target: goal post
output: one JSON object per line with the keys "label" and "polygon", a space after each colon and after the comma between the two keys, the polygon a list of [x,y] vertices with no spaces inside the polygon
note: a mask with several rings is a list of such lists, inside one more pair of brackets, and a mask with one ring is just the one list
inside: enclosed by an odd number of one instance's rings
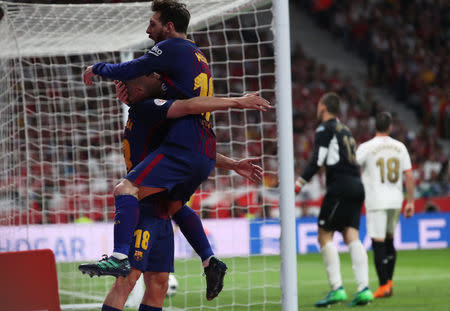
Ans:
{"label": "goal post", "polygon": [[[93,87],[85,87],[82,77],[85,68],[97,62],[116,63],[143,55],[153,44],[145,32],[151,12],[149,3],[81,4],[64,5],[0,2],[0,149],[0,251],[51,248],[55,254],[62,309],[87,309],[100,305],[112,283],[112,278],[90,279],[77,271],[78,262],[99,258],[112,250],[112,217],[114,212],[113,187],[125,173],[121,141],[126,111],[117,101],[113,81],[98,79]],[[169,309],[258,310],[297,310],[296,232],[294,208],[289,26],[288,1],[248,0],[181,0],[187,4],[192,16],[188,36],[195,41],[208,60],[213,78],[215,96],[237,96],[257,91],[277,108],[267,113],[235,110],[213,113],[212,121],[217,137],[217,151],[233,158],[256,157],[264,170],[264,183],[260,185],[248,182],[236,173],[217,169],[192,199],[193,207],[201,216],[213,249],[229,266],[224,289],[217,299],[207,302],[204,296],[205,288],[200,261],[175,227],[176,276],[178,280],[178,293],[165,302]],[[281,269],[278,255],[281,251]]]}
{"label": "goal post", "polygon": [[295,205],[295,198],[292,183],[294,179],[294,164],[292,112],[292,103],[290,39],[289,10],[289,0],[274,0],[274,17],[276,78],[277,116],[278,132],[278,136],[283,139],[278,139],[278,149],[280,192],[281,251],[281,272],[282,304],[283,310],[298,310],[296,238]]}

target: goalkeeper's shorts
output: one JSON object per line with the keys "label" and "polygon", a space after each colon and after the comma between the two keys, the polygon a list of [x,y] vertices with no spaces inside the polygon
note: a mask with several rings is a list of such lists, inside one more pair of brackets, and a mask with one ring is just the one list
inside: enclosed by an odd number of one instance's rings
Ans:
{"label": "goalkeeper's shorts", "polygon": [[359,230],[361,211],[365,196],[364,189],[362,184],[360,178],[351,176],[343,176],[331,184],[327,186],[327,192],[323,200],[318,220],[318,226],[328,231],[342,231],[347,227],[352,227]]}
{"label": "goalkeeper's shorts", "polygon": [[137,185],[142,186],[156,188],[164,188],[168,190],[169,194],[169,200],[174,201],[180,200],[184,202],[188,201],[190,197],[200,185],[204,181],[208,178],[215,165],[215,161],[199,152],[195,152],[189,149],[172,145],[162,145],[150,154],[127,174],[125,178]]}

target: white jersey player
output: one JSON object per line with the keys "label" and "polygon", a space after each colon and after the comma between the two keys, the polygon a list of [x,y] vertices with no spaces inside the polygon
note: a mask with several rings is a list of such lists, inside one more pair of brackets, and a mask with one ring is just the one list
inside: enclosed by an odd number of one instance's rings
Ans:
{"label": "white jersey player", "polygon": [[394,232],[400,216],[403,199],[403,176],[404,174],[407,193],[407,203],[405,207],[405,217],[411,217],[414,213],[414,183],[411,162],[407,149],[403,143],[390,137],[389,134],[392,128],[392,118],[389,112],[381,112],[376,119],[376,137],[360,145],[356,152],[357,161],[361,168],[362,179],[365,190],[365,197],[367,232],[371,238],[376,270],[378,275],[380,285],[373,298],[388,297],[392,295],[392,279],[396,257],[396,253],[393,241]]}

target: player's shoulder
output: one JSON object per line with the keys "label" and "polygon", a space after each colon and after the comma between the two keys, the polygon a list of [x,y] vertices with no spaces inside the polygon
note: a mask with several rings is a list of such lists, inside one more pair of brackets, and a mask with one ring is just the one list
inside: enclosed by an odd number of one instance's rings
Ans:
{"label": "player's shoulder", "polygon": [[170,51],[174,51],[178,50],[176,48],[178,44],[178,41],[174,38],[170,38],[165,40],[164,40],[157,43],[147,52],[150,54],[152,54],[156,56],[159,56]]}
{"label": "player's shoulder", "polygon": [[188,39],[180,38],[171,38],[164,40],[155,45],[155,46],[166,47],[174,47],[181,48],[185,47],[190,48],[195,47],[193,48],[198,48],[195,43],[194,41]]}
{"label": "player's shoulder", "polygon": [[324,132],[333,131],[337,124],[335,119],[334,119],[324,122],[320,123],[320,124],[316,129],[316,133]]}
{"label": "player's shoulder", "polygon": [[401,141],[396,139],[389,136],[388,135],[388,139],[390,142],[392,144],[403,150],[406,150],[407,151],[406,145],[402,142]]}
{"label": "player's shoulder", "polygon": [[357,149],[358,152],[369,152],[374,149],[378,147],[380,144],[381,143],[380,140],[375,137],[372,138],[360,144]]}
{"label": "player's shoulder", "polygon": [[359,145],[357,149],[360,150],[362,150],[370,148],[371,145],[373,144],[372,139],[364,142],[363,142],[360,144]]}

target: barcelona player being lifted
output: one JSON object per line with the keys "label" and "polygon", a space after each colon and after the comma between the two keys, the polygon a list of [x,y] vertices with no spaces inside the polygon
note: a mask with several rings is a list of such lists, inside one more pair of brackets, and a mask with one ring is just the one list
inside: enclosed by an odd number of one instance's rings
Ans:
{"label": "barcelona player being lifted", "polygon": [[[147,159],[148,168],[142,172],[130,172],[129,178],[120,183],[114,190],[116,210],[114,233],[114,253],[107,259],[108,265],[97,265],[96,275],[110,275],[119,269],[121,275],[129,272],[128,254],[137,220],[136,216],[139,210],[138,195],[144,197],[168,190],[170,198],[169,214],[179,227],[201,259],[204,267],[207,283],[207,299],[213,299],[221,291],[226,265],[214,257],[199,217],[194,211],[184,204],[188,198],[187,193],[196,189],[181,189],[175,186],[172,179],[168,184],[169,177],[162,168],[169,165],[170,155],[180,155],[202,163],[202,170],[194,169],[189,174],[195,174],[198,181],[208,176],[217,159],[216,167],[234,169],[237,164],[215,152],[215,136],[206,117],[199,114],[182,117],[169,122],[171,130],[164,140],[164,145],[152,159]],[[92,78],[96,75],[115,80],[126,81],[155,72],[160,73],[165,99],[180,99],[212,95],[212,80],[208,64],[203,54],[194,43],[186,39],[186,33],[190,17],[185,5],[173,0],[153,1],[152,9],[154,13],[146,32],[157,44],[145,55],[132,61],[119,64],[98,63],[87,68],[84,75],[84,80],[87,85],[92,85]],[[187,179],[195,176],[187,175],[179,177]],[[147,187],[141,186],[144,180]]]}
{"label": "barcelona player being lifted", "polygon": [[[159,146],[165,146],[165,138],[171,131],[170,124],[166,124],[166,120],[182,117],[188,114],[195,114],[231,108],[249,108],[264,111],[270,107],[267,101],[255,95],[249,95],[237,98],[196,97],[183,100],[168,100],[154,99],[159,93],[161,83],[154,77],[158,74],[151,74],[126,82],[129,96],[125,101],[130,105],[128,121],[125,128],[124,139],[124,150],[128,174],[125,178],[129,179],[142,174],[148,169],[152,159],[161,155]],[[146,290],[139,310],[161,310],[167,288],[169,272],[173,272],[174,250],[172,225],[166,207],[169,193],[165,191],[142,198],[139,203],[139,220],[134,232],[134,236],[129,253],[131,272],[123,278],[117,278],[106,298],[102,307],[102,311],[113,311],[122,310],[127,298],[138,278],[143,272]],[[154,165],[155,175],[149,179],[145,176],[141,184],[151,183],[154,176],[158,176],[158,170],[163,169],[167,177],[163,179],[167,184],[169,189],[171,183],[175,183],[174,191],[180,194],[184,191],[191,192],[200,181],[197,174],[189,174],[190,169],[185,165],[192,165],[193,169],[204,170],[203,165],[197,161],[186,158],[186,153],[171,155],[162,154],[161,162],[168,166]],[[106,258],[98,263],[81,265],[79,270],[92,275],[97,274],[103,266],[113,265],[117,261]],[[122,83],[118,83],[118,97],[122,98],[123,87]],[[124,270],[119,267],[113,267],[109,272],[119,273]],[[260,173],[256,171],[255,179]],[[173,174],[175,168],[178,174]],[[166,155],[170,160],[165,160]]]}

